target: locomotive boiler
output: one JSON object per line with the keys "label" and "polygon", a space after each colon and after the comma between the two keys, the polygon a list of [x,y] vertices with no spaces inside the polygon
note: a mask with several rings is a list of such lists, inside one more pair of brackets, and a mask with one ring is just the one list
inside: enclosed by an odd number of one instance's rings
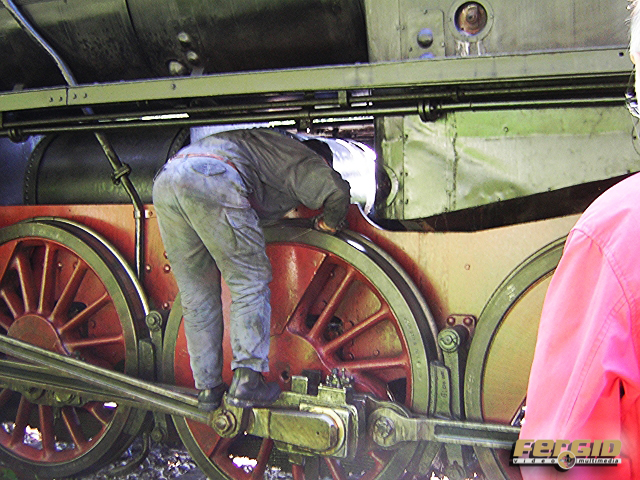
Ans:
{"label": "locomotive boiler", "polygon": [[[599,0],[525,1],[499,0],[235,0],[1,0],[0,19],[0,202],[0,461],[23,478],[75,478],[116,460],[137,436],[160,442],[178,436],[200,468],[211,478],[262,478],[270,468],[281,468],[297,480],[319,478],[418,479],[441,473],[453,478],[519,479],[519,470],[509,465],[509,454],[525,413],[527,384],[544,293],[562,252],[563,239],[583,209],[604,189],[640,168],[635,127],[623,104],[631,70],[627,52],[626,4]],[[208,131],[259,125],[277,127],[322,138],[333,149],[337,169],[351,182],[354,198],[347,229],[333,237],[311,229],[310,212],[300,208],[265,229],[273,272],[269,381],[277,381],[284,392],[273,407],[243,411],[226,406],[210,414],[198,410],[182,322],[180,297],[160,239],[150,193],[154,174],[179,148]],[[229,338],[225,337],[225,381],[231,379]],[[227,319],[229,296],[223,292]]]}

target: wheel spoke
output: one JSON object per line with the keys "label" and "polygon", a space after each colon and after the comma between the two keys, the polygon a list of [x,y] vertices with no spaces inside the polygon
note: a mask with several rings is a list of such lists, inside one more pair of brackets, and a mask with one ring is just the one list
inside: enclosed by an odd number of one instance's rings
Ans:
{"label": "wheel spoke", "polygon": [[123,334],[111,336],[99,337],[85,339],[71,340],[66,340],[65,345],[68,350],[75,350],[85,348],[89,348],[113,344],[117,344],[124,343],[125,338]]}
{"label": "wheel spoke", "polygon": [[54,418],[51,406],[39,405],[39,428],[41,435],[44,454],[45,458],[55,453],[55,443],[54,422]]}
{"label": "wheel spoke", "polygon": [[229,458],[228,451],[235,439],[231,438],[219,437],[217,441],[212,445],[210,450],[206,455],[213,459],[224,462],[225,461],[229,462]]}
{"label": "wheel spoke", "polygon": [[18,295],[14,292],[6,287],[2,287],[0,290],[0,296],[4,301],[9,309],[10,312],[14,319],[15,319],[23,315],[24,311],[24,305],[22,301]]}
{"label": "wheel spoke", "polygon": [[83,262],[79,260],[62,293],[56,305],[51,314],[51,321],[57,324],[63,322],[65,318],[72,301],[75,297],[85,275],[88,269],[87,265]]}
{"label": "wheel spoke", "polygon": [[61,335],[70,330],[75,329],[82,325],[91,317],[112,300],[111,299],[107,291],[97,300],[85,308],[66,323],[60,327],[57,332]]}
{"label": "wheel spoke", "polygon": [[12,390],[6,389],[2,389],[0,392],[0,406],[4,406],[7,403],[14,393]]}
{"label": "wheel spoke", "polygon": [[16,445],[24,443],[24,437],[33,405],[22,396],[16,415],[13,431],[11,435],[10,445]]}
{"label": "wheel spoke", "polygon": [[61,411],[63,422],[76,448],[80,450],[84,450],[88,443],[84,434],[82,431],[76,411],[73,407],[64,407]]}
{"label": "wheel spoke", "polygon": [[17,253],[14,260],[14,266],[18,275],[21,290],[23,296],[24,310],[28,312],[32,312],[36,311],[37,305],[37,297],[33,274],[29,259],[25,251]]}
{"label": "wheel spoke", "polygon": [[383,305],[383,307],[374,314],[364,320],[323,346],[318,349],[324,354],[327,355],[331,354],[362,333],[376,325],[381,321],[389,317],[390,311],[387,305]]}
{"label": "wheel spoke", "polygon": [[1,245],[0,256],[0,278],[3,278],[11,267],[12,262],[19,242],[15,240],[13,240]]}
{"label": "wheel spoke", "polygon": [[305,473],[304,468],[302,465],[294,464],[292,466],[292,474],[293,480],[306,480],[306,476]]}
{"label": "wheel spoke", "polygon": [[334,480],[347,480],[347,475],[344,469],[338,460],[330,458],[323,458],[330,471],[331,475]]}
{"label": "wheel spoke", "polygon": [[45,246],[45,250],[43,262],[43,266],[38,309],[38,313],[45,314],[52,311],[54,303],[55,271],[55,262],[58,249],[53,247],[49,242]]}
{"label": "wheel spoke", "polygon": [[1,313],[0,314],[0,328],[2,328],[6,331],[8,331],[10,327],[14,320],[14,319],[8,316]]}
{"label": "wheel spoke", "polygon": [[84,409],[88,412],[104,426],[107,426],[110,421],[111,421],[112,417],[111,413],[107,411],[104,407],[102,403],[98,402],[92,402],[85,405]]}
{"label": "wheel spoke", "polygon": [[378,450],[373,450],[368,452],[368,456],[373,460],[375,467],[366,472],[366,474],[359,480],[371,480],[376,478],[382,471],[384,467],[389,460],[389,454],[390,453]]}
{"label": "wheel spoke", "polygon": [[348,268],[344,277],[331,297],[315,323],[309,332],[307,336],[310,341],[316,341],[320,339],[343,299],[355,278],[355,270],[352,268]]}
{"label": "wheel spoke", "polygon": [[403,354],[393,357],[375,358],[359,359],[351,361],[338,362],[335,368],[344,368],[348,371],[356,372],[367,371],[373,371],[387,369],[400,368],[404,370],[407,366],[409,362],[405,353],[401,353]]}
{"label": "wheel spoke", "polygon": [[307,315],[311,307],[326,284],[332,272],[334,271],[335,265],[330,262],[327,256],[322,261],[313,277],[307,286],[292,314],[289,323],[289,329],[295,332],[301,332],[305,330],[305,323]]}
{"label": "wheel spoke", "polygon": [[262,440],[261,446],[259,452],[257,456],[257,463],[252,471],[250,476],[251,480],[259,480],[264,478],[264,474],[266,470],[269,457],[273,448],[273,441],[269,439]]}

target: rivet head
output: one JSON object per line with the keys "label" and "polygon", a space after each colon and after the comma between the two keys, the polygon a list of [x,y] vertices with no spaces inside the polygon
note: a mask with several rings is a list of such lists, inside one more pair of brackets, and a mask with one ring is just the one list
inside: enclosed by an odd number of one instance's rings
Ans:
{"label": "rivet head", "polygon": [[190,35],[186,32],[182,31],[178,33],[177,37],[178,41],[184,45],[188,45],[192,42]]}
{"label": "rivet head", "polygon": [[174,76],[178,76],[185,75],[189,72],[186,66],[180,62],[176,60],[171,60],[168,64],[168,68],[170,75]]}

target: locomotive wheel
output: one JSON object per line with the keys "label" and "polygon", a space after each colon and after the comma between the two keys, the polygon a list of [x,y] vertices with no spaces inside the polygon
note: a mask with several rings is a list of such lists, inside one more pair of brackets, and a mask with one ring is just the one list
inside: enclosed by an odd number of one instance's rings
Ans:
{"label": "locomotive wheel", "polygon": [[[104,367],[136,376],[138,365],[138,321],[144,318],[145,305],[139,294],[140,290],[130,275],[130,271],[104,240],[81,226],[65,220],[41,219],[16,224],[0,230],[0,333]],[[121,454],[135,437],[135,427],[140,425],[141,417],[131,408],[95,401],[78,405],[60,398],[52,402],[53,395],[34,389],[16,391],[0,387],[0,454],[3,462],[20,472],[20,478],[67,477],[98,468]]]}
{"label": "locomotive wheel", "polygon": [[[436,355],[434,322],[420,295],[398,265],[374,245],[354,234],[341,233],[339,238],[307,229],[289,226],[266,228],[267,252],[273,265],[270,370],[268,380],[277,381],[284,390],[288,390],[292,375],[301,375],[304,369],[320,371],[325,376],[335,367],[354,376],[356,389],[401,402],[417,412],[426,412],[429,399],[429,363]],[[175,416],[176,428],[197,464],[211,478],[255,479],[263,477],[265,470],[273,467],[291,470],[295,479],[322,477],[345,479],[352,476],[363,478],[399,478],[416,451],[418,444],[409,444],[394,452],[369,447],[355,462],[348,463],[332,459],[307,459],[306,466],[290,465],[287,457],[277,452],[272,441],[242,435],[234,439],[219,438],[209,427]],[[179,302],[175,301],[172,309],[165,339],[163,366],[169,381],[185,386],[193,386]],[[231,357],[228,335],[225,331],[225,382],[230,383],[232,373],[229,368]],[[225,327],[228,332],[228,305],[225,305]]]}
{"label": "locomotive wheel", "polygon": [[[542,248],[517,267],[496,290],[481,313],[468,356],[465,379],[465,405],[467,417],[471,420],[517,425],[522,417],[529,375],[534,353],[540,316],[544,299],[549,283],[562,254],[565,239],[562,238]],[[475,448],[476,454],[487,479],[522,479],[518,469],[509,465],[510,451]]]}

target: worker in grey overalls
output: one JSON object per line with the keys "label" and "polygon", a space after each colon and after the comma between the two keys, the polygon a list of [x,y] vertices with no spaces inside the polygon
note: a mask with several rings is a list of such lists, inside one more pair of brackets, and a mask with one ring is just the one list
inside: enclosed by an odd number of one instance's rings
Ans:
{"label": "worker in grey overalls", "polygon": [[317,139],[308,144],[285,132],[268,129],[243,129],[223,132],[208,136],[184,148],[165,165],[154,181],[153,200],[157,212],[161,236],[181,295],[186,337],[200,408],[210,411],[218,407],[226,388],[222,380],[222,352],[223,324],[221,298],[221,275],[230,289],[231,296],[230,333],[233,357],[231,367],[234,373],[228,396],[229,404],[242,407],[265,406],[276,400],[280,392],[277,383],[266,383],[261,373],[267,371],[270,333],[270,294],[271,266],[265,250],[265,239],[258,220],[276,220],[300,204],[323,212],[313,223],[318,230],[334,233],[344,222],[350,201],[350,186],[331,166],[331,150]]}

